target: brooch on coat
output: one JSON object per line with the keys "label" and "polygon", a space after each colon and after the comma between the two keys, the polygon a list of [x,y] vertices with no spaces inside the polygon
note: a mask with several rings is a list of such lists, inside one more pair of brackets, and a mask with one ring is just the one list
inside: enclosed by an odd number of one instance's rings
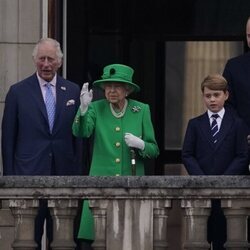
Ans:
{"label": "brooch on coat", "polygon": [[139,106],[134,106],[131,108],[132,112],[139,112],[141,109],[141,107]]}

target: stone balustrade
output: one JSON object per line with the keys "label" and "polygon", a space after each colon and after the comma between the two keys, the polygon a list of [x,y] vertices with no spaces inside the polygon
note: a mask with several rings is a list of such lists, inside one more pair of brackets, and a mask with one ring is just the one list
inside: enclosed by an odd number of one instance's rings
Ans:
{"label": "stone balustrade", "polygon": [[[93,245],[94,250],[161,250],[170,249],[167,239],[168,233],[168,220],[173,200],[179,200],[185,220],[185,239],[183,243],[183,249],[190,250],[208,250],[209,246],[206,240],[207,230],[206,223],[210,213],[211,199],[220,199],[227,221],[227,241],[225,245],[226,249],[235,250],[247,250],[250,246],[247,240],[247,219],[250,207],[250,178],[246,176],[158,176],[128,177],[105,177],[71,176],[53,177],[9,176],[0,178],[0,198],[2,205],[0,212],[0,248],[6,250],[12,249],[17,250],[35,250],[36,246],[34,239],[34,220],[37,210],[39,199],[47,199],[53,217],[54,233],[54,239],[51,246],[53,250],[72,250],[76,248],[73,238],[73,221],[75,217],[79,199],[88,199],[95,219],[96,240]],[[7,214],[9,206],[12,214]]]}

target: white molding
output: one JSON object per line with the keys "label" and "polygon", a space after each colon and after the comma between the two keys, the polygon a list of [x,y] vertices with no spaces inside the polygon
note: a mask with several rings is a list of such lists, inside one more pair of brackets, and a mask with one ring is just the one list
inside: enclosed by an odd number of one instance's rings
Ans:
{"label": "white molding", "polygon": [[64,58],[63,56],[62,74],[64,78],[67,78],[67,0],[63,0],[63,32],[62,37],[63,35],[63,42],[62,40],[63,46],[63,50]]}
{"label": "white molding", "polygon": [[48,35],[48,0],[42,0],[42,37],[47,37]]}

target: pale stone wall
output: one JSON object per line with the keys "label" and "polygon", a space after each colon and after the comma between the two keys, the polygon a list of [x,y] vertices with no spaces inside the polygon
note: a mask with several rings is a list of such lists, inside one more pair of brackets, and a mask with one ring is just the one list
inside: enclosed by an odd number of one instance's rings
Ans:
{"label": "pale stone wall", "polygon": [[0,76],[0,121],[2,120],[2,116],[4,105],[5,96],[10,86],[14,83],[26,77],[34,72],[34,67],[31,54],[35,43],[40,39],[42,32],[42,0],[1,0],[0,3]]}
{"label": "pale stone wall", "polygon": [[[32,60],[32,51],[35,43],[40,39],[42,32],[42,0],[1,0],[0,3],[0,79],[0,122],[1,124],[3,112],[6,93],[11,85],[33,73],[35,69]],[[14,228],[14,220],[12,215],[9,210],[4,202],[2,204],[3,207],[0,212],[0,224],[4,226],[1,232],[0,239],[5,235],[5,241],[1,243],[1,249],[9,250],[12,249],[10,243],[13,242]],[[0,176],[2,172],[2,167],[1,154],[0,157]]]}

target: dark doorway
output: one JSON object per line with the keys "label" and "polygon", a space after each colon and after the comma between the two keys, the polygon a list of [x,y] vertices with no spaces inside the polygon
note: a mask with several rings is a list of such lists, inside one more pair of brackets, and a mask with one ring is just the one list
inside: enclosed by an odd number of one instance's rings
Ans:
{"label": "dark doorway", "polygon": [[[177,88],[179,95],[172,98],[179,98],[178,105],[173,104],[177,112],[182,112],[181,103],[183,92],[181,86],[170,86],[165,77],[166,65],[166,41],[244,41],[245,24],[250,11],[250,0],[192,0],[188,1],[182,0],[169,1],[163,0],[152,1],[114,0],[105,1],[93,0],[76,0],[67,2],[67,78],[81,84],[86,81],[92,82],[100,76],[103,66],[110,63],[123,63],[131,65],[135,70],[135,80],[143,89],[135,98],[150,105],[157,139],[161,153],[159,158],[150,164],[149,174],[163,174],[165,164],[181,164],[181,143],[176,147],[167,147],[165,140],[166,115],[165,98],[166,89]],[[181,121],[176,121],[176,127],[182,129]],[[181,53],[181,45],[176,53]],[[180,64],[184,62],[179,55]],[[172,57],[175,55],[170,53]]]}

